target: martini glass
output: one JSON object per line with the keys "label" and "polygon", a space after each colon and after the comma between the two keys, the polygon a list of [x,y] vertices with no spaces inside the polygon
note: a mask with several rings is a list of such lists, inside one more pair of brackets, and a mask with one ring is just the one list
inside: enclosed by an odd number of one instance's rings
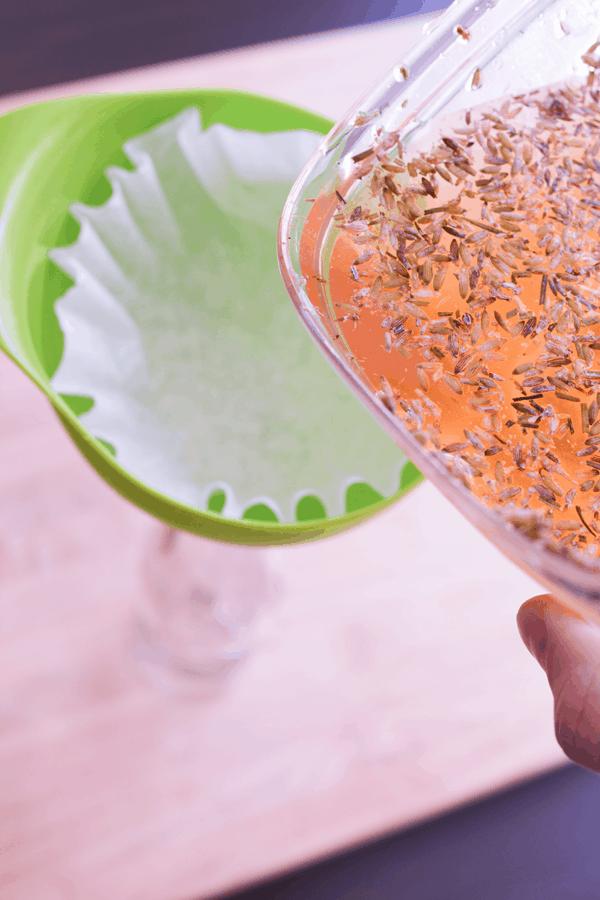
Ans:
{"label": "martini glass", "polygon": [[329,285],[330,263],[336,235],[334,217],[344,200],[359,204],[368,193],[368,180],[361,169],[370,151],[393,151],[399,140],[407,147],[436,133],[436,123],[444,116],[563,81],[571,76],[585,78],[589,70],[580,58],[600,34],[600,8],[593,0],[569,3],[546,0],[456,0],[443,15],[426,25],[423,36],[385,78],[342,119],[320,145],[298,179],[290,195],[280,223],[279,244],[280,268],[291,298],[303,322],[327,359],[365,406],[421,470],[475,526],[519,566],[573,606],[578,606],[587,615],[600,615],[600,570],[596,564],[582,564],[556,553],[510,525],[501,516],[477,500],[447,469],[414,438],[401,419],[392,413],[347,346],[335,320]]}
{"label": "martini glass", "polygon": [[107,201],[111,189],[103,173],[109,165],[128,165],[122,151],[123,143],[194,105],[199,108],[205,126],[218,122],[240,129],[269,132],[299,129],[328,133],[332,123],[310,112],[270,99],[234,91],[181,90],[135,94],[87,96],[50,101],[22,108],[0,117],[3,160],[0,182],[0,346],[47,396],[62,424],[88,462],[114,490],[155,518],[154,532],[142,564],[146,594],[134,626],[133,652],[139,663],[160,682],[188,682],[200,693],[219,691],[251,647],[252,621],[277,590],[267,564],[263,547],[314,540],[343,531],[380,512],[421,479],[412,465],[404,470],[398,493],[386,499],[364,498],[347,507],[345,515],[329,518],[304,503],[304,514],[292,523],[273,522],[268,510],[257,508],[241,519],[220,514],[218,501],[203,510],[183,504],[141,482],[120,464],[111,447],[92,435],[78,416],[89,407],[89,398],[59,395],[50,381],[62,356],[63,339],[54,310],[54,302],[69,286],[69,281],[46,256],[49,249],[74,242],[79,228],[67,209],[74,200],[96,206]]}

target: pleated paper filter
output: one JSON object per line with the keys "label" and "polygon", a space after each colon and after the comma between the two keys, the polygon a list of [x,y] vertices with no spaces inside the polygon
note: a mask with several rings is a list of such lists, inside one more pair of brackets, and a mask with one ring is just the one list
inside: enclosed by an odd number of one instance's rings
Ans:
{"label": "pleated paper filter", "polygon": [[387,498],[397,492],[405,456],[338,379],[305,332],[285,292],[276,263],[276,231],[281,210],[292,183],[322,136],[306,131],[255,133],[216,124],[203,131],[198,110],[192,107],[123,146],[135,169],[109,168],[106,173],[112,187],[111,199],[98,208],[75,203],[70,211],[82,228],[75,244],[50,251],[51,258],[75,283],[55,306],[64,339],[64,355],[51,383],[59,394],[92,397],[94,406],[80,418],[91,434],[113,446],[118,462],[146,485],[191,507],[204,509],[217,489],[225,493],[224,516],[240,518],[248,508],[263,502],[284,522],[294,522],[297,501],[308,494],[320,498],[329,517],[344,514],[347,486],[365,481]]}

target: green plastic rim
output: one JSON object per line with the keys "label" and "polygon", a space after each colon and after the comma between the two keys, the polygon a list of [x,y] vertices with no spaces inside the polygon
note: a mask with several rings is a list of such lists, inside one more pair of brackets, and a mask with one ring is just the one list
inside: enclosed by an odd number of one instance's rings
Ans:
{"label": "green plastic rim", "polygon": [[334,123],[314,113],[270,98],[229,90],[181,90],[129,94],[93,95],[49,101],[11,111],[0,118],[0,145],[2,149],[0,183],[0,346],[48,397],[65,429],[88,462],[112,488],[138,507],[176,528],[222,541],[258,545],[272,545],[302,542],[341,532],[382,511],[403,496],[423,478],[411,462],[404,467],[398,492],[392,497],[373,502],[340,517],[288,523],[243,519],[228,519],[215,512],[188,507],[144,485],[119,465],[110,449],[85,430],[77,415],[77,404],[64,400],[49,384],[62,356],[63,340],[53,305],[72,283],[46,256],[48,249],[74,242],[80,228],[67,210],[74,200],[96,206],[108,200],[111,190],[103,171],[110,165],[132,168],[122,149],[124,142],[146,131],[191,106],[198,107],[205,127],[218,122],[240,129],[267,132],[306,129],[327,134]]}

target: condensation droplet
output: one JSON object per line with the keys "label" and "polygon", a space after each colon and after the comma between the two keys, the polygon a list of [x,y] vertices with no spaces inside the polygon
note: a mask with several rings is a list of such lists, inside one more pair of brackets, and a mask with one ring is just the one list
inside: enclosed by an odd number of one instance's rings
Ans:
{"label": "condensation droplet", "polygon": [[560,15],[554,19],[554,34],[557,39],[562,39],[568,33],[565,29],[561,20]]}
{"label": "condensation droplet", "polygon": [[564,34],[577,36],[585,34],[590,28],[592,24],[589,20],[589,17],[575,5],[564,8],[559,14],[558,19],[559,26]]}

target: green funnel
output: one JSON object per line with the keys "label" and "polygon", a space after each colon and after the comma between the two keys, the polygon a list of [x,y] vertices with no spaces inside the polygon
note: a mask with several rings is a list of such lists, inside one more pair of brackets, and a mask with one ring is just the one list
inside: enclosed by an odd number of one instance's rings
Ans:
{"label": "green funnel", "polygon": [[[47,395],[68,433],[93,467],[117,491],[139,507],[176,528],[219,540],[249,544],[279,544],[305,541],[344,530],[388,506],[420,480],[419,472],[409,462],[403,469],[396,494],[384,500],[366,485],[355,484],[348,490],[345,515],[332,518],[319,517],[319,504],[306,497],[298,506],[298,521],[290,523],[269,521],[269,510],[247,510],[243,518],[229,518],[210,510],[218,508],[218,497],[205,510],[177,501],[143,483],[120,464],[109,446],[93,436],[79,416],[86,411],[86,399],[59,395],[50,384],[63,355],[63,336],[53,306],[73,282],[46,256],[49,250],[74,243],[80,228],[68,209],[75,200],[95,208],[109,200],[112,187],[103,173],[108,166],[132,169],[122,144],[193,106],[199,109],[204,128],[216,123],[255,132],[279,132],[303,129],[326,134],[332,123],[317,115],[273,100],[233,91],[182,91],[140,94],[88,96],[52,101],[16,110],[0,118],[0,139],[3,147],[0,180],[0,345]],[[368,423],[369,415],[357,407]]]}

